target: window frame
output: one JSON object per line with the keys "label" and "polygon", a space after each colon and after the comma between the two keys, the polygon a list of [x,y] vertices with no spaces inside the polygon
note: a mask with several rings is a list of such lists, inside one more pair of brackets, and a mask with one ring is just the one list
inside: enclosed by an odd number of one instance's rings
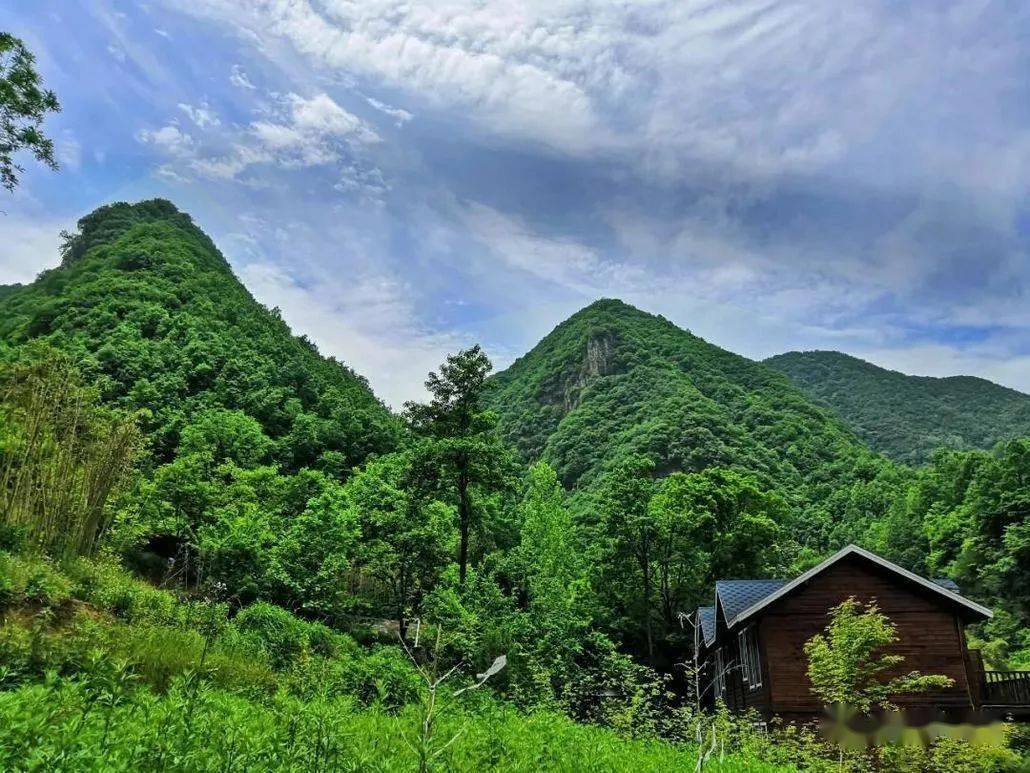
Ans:
{"label": "window frame", "polygon": [[715,673],[713,677],[713,690],[715,700],[725,699],[726,690],[725,665],[725,646],[720,646],[715,650],[714,659]]}
{"label": "window frame", "polygon": [[750,692],[756,691],[763,686],[763,682],[757,626],[752,624],[738,632],[738,646],[740,657],[742,676],[742,680]]}

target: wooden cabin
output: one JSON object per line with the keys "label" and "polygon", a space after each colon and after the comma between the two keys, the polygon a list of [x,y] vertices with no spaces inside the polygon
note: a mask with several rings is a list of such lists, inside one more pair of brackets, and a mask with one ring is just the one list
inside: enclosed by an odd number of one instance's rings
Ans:
{"label": "wooden cabin", "polygon": [[[962,596],[952,581],[926,579],[852,544],[793,580],[721,580],[716,583],[714,604],[696,610],[695,646],[699,670],[698,691],[702,706],[713,706],[716,700],[723,700],[731,710],[756,709],[766,720],[775,714],[788,719],[809,719],[824,712],[823,704],[811,691],[803,645],[828,625],[830,609],[852,596],[864,603],[874,601],[896,626],[899,641],[891,650],[905,657],[897,676],[915,669],[927,674],[944,674],[955,680],[952,688],[930,693],[897,696],[893,701],[902,709],[930,710],[939,718],[959,718],[974,709],[993,708],[1002,713],[1025,711],[1030,703],[1030,673],[1014,672],[1011,677],[999,679],[985,673],[978,651],[966,649],[965,626],[991,618],[992,611]],[[991,687],[1005,682],[1004,690]]]}

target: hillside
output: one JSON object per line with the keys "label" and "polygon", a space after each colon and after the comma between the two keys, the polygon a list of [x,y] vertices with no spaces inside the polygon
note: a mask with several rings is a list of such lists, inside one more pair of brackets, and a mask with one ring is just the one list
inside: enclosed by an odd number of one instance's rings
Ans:
{"label": "hillside", "polygon": [[599,300],[563,322],[527,354],[491,380],[490,400],[504,434],[527,459],[543,458],[554,466],[566,487],[591,488],[619,457],[641,452],[655,460],[659,475],[677,470],[697,471],[713,465],[737,468],[786,491],[800,504],[827,496],[827,485],[845,475],[857,461],[871,456],[830,411],[815,404],[776,371],[708,343],[659,316],[648,314],[617,300]]}
{"label": "hillside", "polygon": [[925,463],[936,448],[969,449],[989,449],[1001,440],[1030,435],[1030,396],[980,378],[961,376],[942,378],[912,376],[886,369],[848,355],[832,351],[787,352],[766,360],[765,364],[787,375],[805,393],[836,411],[870,447],[898,461],[913,464]]}
{"label": "hillside", "polygon": [[106,404],[142,412],[143,427],[157,463],[173,458],[182,427],[201,411],[230,408],[256,420],[274,445],[270,455],[287,470],[313,465],[347,470],[370,454],[394,448],[400,433],[399,423],[373,394],[364,379],[339,362],[322,357],[308,340],[294,336],[275,310],[263,308],[239,282],[214,244],[189,218],[168,201],[154,200],[134,204],[118,203],[104,206],[79,220],[77,233],[66,239],[61,266],[44,272],[31,285],[0,287],[0,343],[16,354],[28,341],[41,341],[69,353],[89,378],[100,377]]}

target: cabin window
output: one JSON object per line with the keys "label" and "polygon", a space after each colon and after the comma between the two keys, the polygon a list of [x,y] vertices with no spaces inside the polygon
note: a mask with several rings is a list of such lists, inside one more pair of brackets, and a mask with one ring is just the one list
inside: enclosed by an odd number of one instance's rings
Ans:
{"label": "cabin window", "polygon": [[738,635],[738,642],[742,675],[742,680],[749,690],[756,690],[762,686],[762,678],[756,627],[752,625],[742,631]]}
{"label": "cabin window", "polygon": [[726,690],[725,669],[724,648],[720,646],[715,653],[714,696],[716,700],[724,698]]}

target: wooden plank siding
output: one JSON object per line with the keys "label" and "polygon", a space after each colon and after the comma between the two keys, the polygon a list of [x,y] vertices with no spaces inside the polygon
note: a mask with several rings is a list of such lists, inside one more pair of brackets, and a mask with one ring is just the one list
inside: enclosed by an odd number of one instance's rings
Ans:
{"label": "wooden plank siding", "polygon": [[[761,686],[755,690],[745,683],[741,669],[742,655],[736,633],[729,635],[722,631],[722,646],[726,647],[725,654],[728,663],[732,658],[733,667],[726,675],[726,693],[723,698],[728,708],[735,711],[754,709],[764,715],[768,714],[771,703],[769,668],[764,641],[760,632],[758,639],[759,657],[762,680]],[[702,661],[700,675],[703,684],[707,686],[714,677],[715,667],[715,650],[708,650]],[[714,700],[710,691],[701,703],[710,708]]]}
{"label": "wooden plank siding", "polygon": [[813,714],[822,711],[821,703],[812,693],[803,649],[805,642],[828,625],[828,611],[851,596],[862,602],[876,601],[880,609],[897,626],[898,642],[890,651],[905,657],[905,661],[888,677],[918,670],[925,674],[944,674],[956,681],[951,689],[910,696],[898,696],[896,702],[900,707],[929,706],[944,708],[969,708],[973,701],[967,667],[963,625],[956,613],[927,590],[905,582],[874,564],[851,557],[845,557],[760,613],[759,636],[767,702],[760,707],[781,714]]}

